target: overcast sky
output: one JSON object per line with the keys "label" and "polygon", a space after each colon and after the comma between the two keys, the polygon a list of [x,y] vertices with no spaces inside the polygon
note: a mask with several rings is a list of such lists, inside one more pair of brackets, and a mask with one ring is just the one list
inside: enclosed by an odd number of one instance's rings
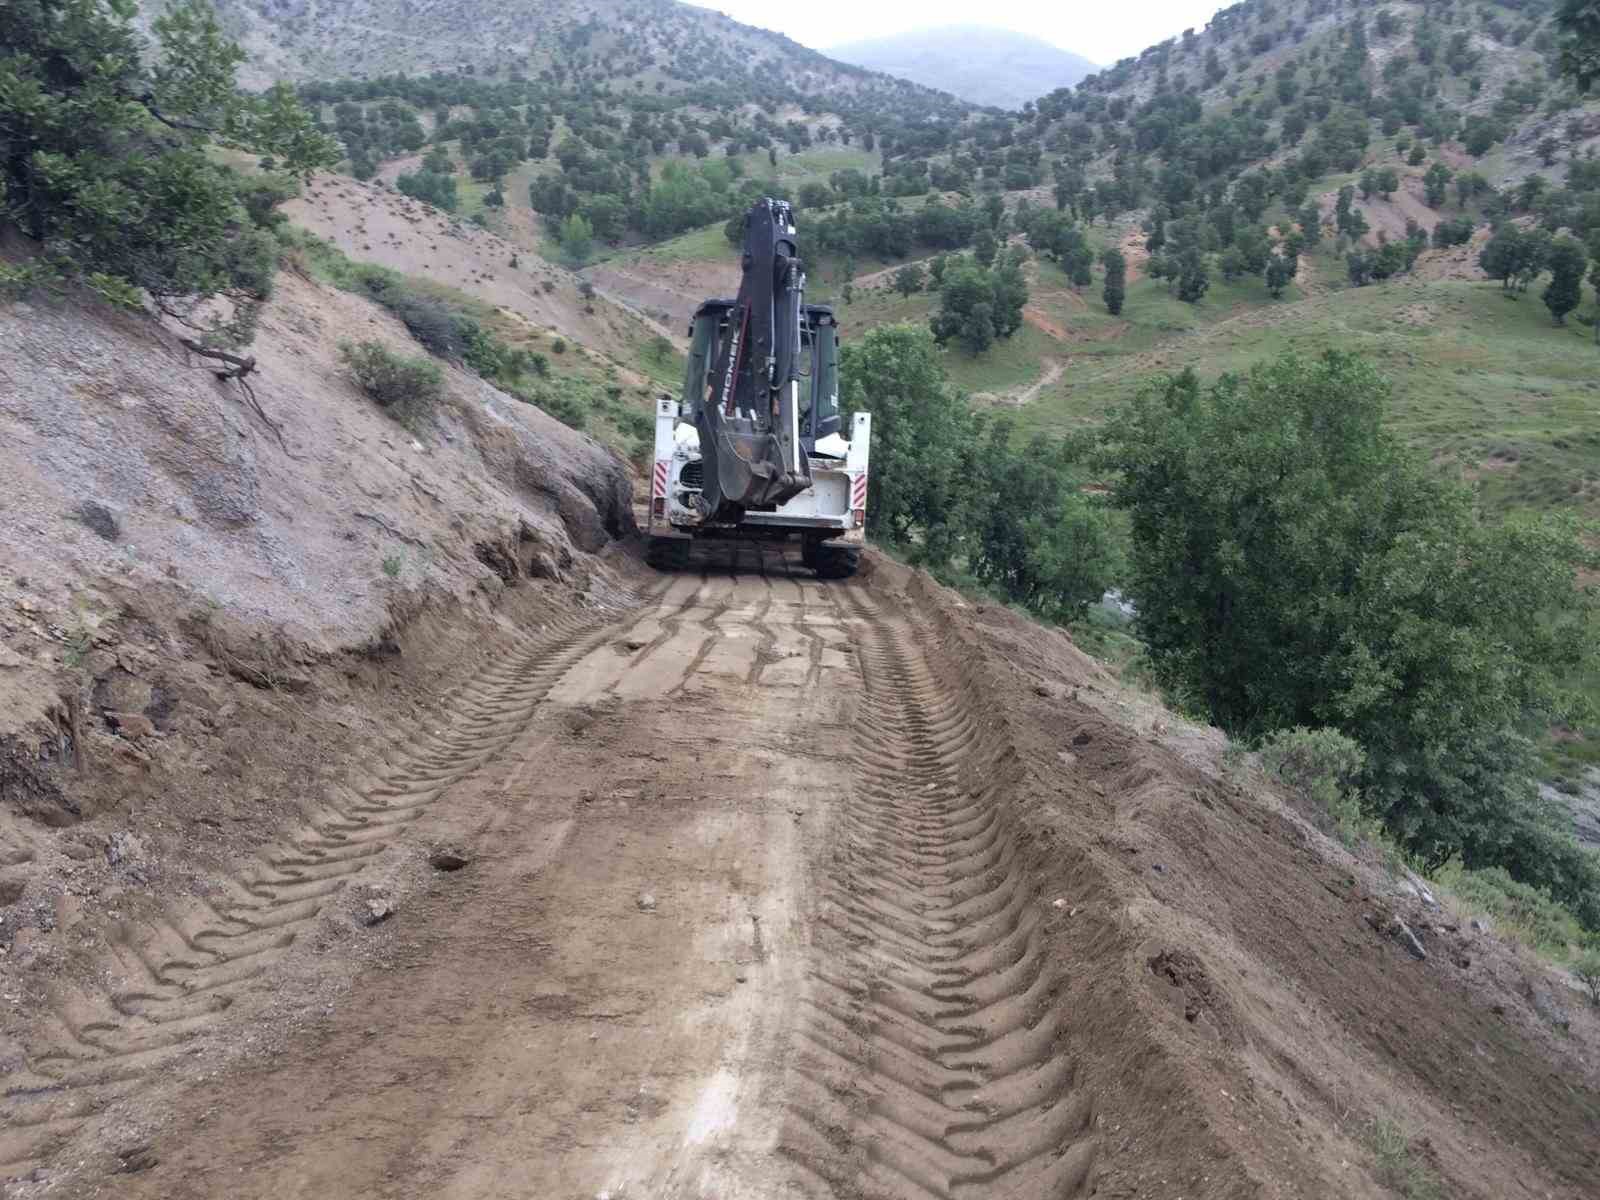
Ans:
{"label": "overcast sky", "polygon": [[800,4],[778,5],[769,0],[699,0],[700,5],[717,9],[747,24],[773,29],[802,44],[820,49],[839,44],[920,28],[956,24],[986,24],[1029,33],[1106,66],[1192,26],[1198,30],[1225,4],[1214,0],[1127,0],[1097,4],[1082,0],[1005,0],[989,5],[974,4],[971,0],[813,0]]}

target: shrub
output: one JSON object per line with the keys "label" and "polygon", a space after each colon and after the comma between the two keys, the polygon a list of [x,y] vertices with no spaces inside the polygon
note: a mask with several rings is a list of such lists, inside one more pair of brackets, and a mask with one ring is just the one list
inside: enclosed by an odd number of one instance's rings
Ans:
{"label": "shrub", "polygon": [[438,364],[425,357],[406,357],[397,355],[378,342],[366,341],[354,345],[347,343],[340,345],[341,356],[364,391],[382,408],[404,424],[412,426],[428,418],[443,394],[443,374]]}
{"label": "shrub", "polygon": [[579,397],[550,387],[539,387],[529,398],[534,405],[572,429],[583,429],[587,422],[588,412]]}
{"label": "shrub", "polygon": [[558,355],[566,353],[567,347],[567,343],[564,338],[558,337],[553,340],[551,347],[552,352]]}
{"label": "shrub", "polygon": [[1590,993],[1591,1002],[1600,1007],[1600,948],[1590,948],[1583,953],[1574,965],[1574,973]]}
{"label": "shrub", "polygon": [[1334,729],[1297,727],[1274,732],[1264,740],[1261,750],[1263,765],[1299,797],[1330,817],[1342,840],[1351,845],[1364,831],[1358,792],[1354,785],[1365,765],[1366,756],[1354,740]]}
{"label": "shrub", "polygon": [[1488,915],[1501,931],[1534,948],[1562,959],[1568,958],[1572,947],[1584,944],[1585,934],[1574,914],[1542,889],[1516,880],[1503,868],[1466,869],[1458,862],[1452,862],[1436,873],[1435,878],[1444,889],[1475,911]]}

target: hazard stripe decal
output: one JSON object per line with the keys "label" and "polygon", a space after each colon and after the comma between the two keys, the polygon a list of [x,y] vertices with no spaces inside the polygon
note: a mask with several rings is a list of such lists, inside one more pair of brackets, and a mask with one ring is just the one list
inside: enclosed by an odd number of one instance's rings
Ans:
{"label": "hazard stripe decal", "polygon": [[652,497],[664,496],[666,494],[670,460],[656,460],[654,469]]}
{"label": "hazard stripe decal", "polygon": [[854,477],[851,508],[864,508],[867,494],[868,478],[866,473],[862,473]]}

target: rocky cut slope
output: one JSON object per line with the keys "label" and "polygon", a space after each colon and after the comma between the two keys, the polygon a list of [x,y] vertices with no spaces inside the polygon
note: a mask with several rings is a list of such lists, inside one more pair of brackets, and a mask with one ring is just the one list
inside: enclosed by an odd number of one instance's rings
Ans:
{"label": "rocky cut slope", "polygon": [[0,508],[0,975],[11,1000],[0,1017],[0,1061],[9,1074],[28,1057],[15,1023],[40,1012],[122,921],[178,890],[215,891],[217,869],[297,814],[356,756],[389,739],[423,696],[500,660],[516,662],[528,637],[609,605],[618,592],[603,559],[634,528],[628,470],[612,451],[462,371],[446,371],[446,395],[431,418],[403,429],[360,392],[339,360],[341,341],[377,341],[409,355],[418,349],[398,323],[367,302],[285,273],[259,327],[250,395],[185,351],[172,333],[137,317],[42,301],[0,307]]}

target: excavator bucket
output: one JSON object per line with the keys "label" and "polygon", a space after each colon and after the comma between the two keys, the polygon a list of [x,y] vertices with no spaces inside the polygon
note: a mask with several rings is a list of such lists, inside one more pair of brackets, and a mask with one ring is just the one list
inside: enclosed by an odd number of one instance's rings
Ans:
{"label": "excavator bucket", "polygon": [[738,297],[728,315],[728,330],[712,373],[712,393],[700,407],[697,422],[706,474],[700,502],[707,518],[736,520],[743,511],[768,509],[781,505],[810,485],[809,462],[800,442],[800,356],[804,274],[798,257],[791,208],[786,202],[763,198],[746,215],[742,281]]}

